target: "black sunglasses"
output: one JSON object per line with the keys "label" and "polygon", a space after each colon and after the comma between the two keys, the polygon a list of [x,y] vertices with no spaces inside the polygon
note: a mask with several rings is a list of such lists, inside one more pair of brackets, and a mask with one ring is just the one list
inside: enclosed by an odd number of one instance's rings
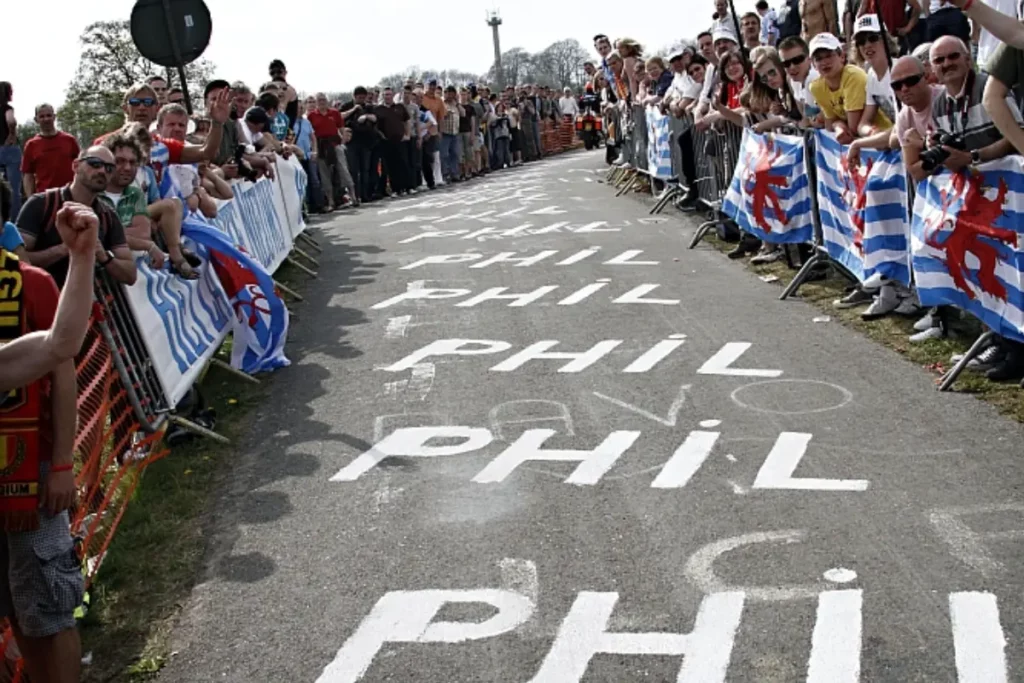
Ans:
{"label": "black sunglasses", "polygon": [[867,44],[877,42],[881,40],[880,34],[874,33],[862,33],[855,36],[855,46],[861,47]]}
{"label": "black sunglasses", "polygon": [[108,173],[112,173],[115,168],[115,164],[103,160],[95,157],[86,157],[81,160],[93,169],[99,169],[101,168]]}
{"label": "black sunglasses", "polygon": [[923,78],[922,74],[909,76],[903,79],[891,81],[891,87],[894,92],[898,92],[905,88],[910,88],[919,84]]}
{"label": "black sunglasses", "polygon": [[804,63],[807,58],[807,54],[800,54],[782,62],[783,67],[787,69],[794,66],[798,66]]}
{"label": "black sunglasses", "polygon": [[153,98],[147,97],[142,98],[135,97],[127,99],[130,106],[137,106],[141,105],[146,106],[151,106],[155,105],[157,101]]}

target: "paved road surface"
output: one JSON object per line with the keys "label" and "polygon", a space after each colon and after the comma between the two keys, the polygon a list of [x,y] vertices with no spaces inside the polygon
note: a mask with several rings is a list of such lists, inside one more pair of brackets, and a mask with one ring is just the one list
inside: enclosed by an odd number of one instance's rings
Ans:
{"label": "paved road surface", "polygon": [[1024,680],[1022,429],[968,396],[937,394],[927,373],[845,328],[811,321],[819,312],[800,302],[778,302],[778,291],[708,247],[685,250],[695,225],[676,214],[650,221],[641,201],[616,198],[600,179],[597,153],[562,157],[452,190],[384,204],[335,219],[324,228],[322,270],[293,326],[288,352],[296,363],[273,380],[277,397],[259,411],[220,502],[206,575],[188,604],[164,681],[452,682],[809,681],[813,683]]}

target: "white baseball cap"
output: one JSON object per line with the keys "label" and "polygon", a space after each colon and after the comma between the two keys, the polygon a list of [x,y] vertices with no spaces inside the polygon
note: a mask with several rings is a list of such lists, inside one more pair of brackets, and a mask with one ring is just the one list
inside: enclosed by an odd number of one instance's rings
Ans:
{"label": "white baseball cap", "polygon": [[874,14],[866,14],[857,18],[853,34],[855,36],[860,33],[868,32],[875,33],[881,33],[881,27],[878,16]]}
{"label": "white baseball cap", "polygon": [[843,45],[835,35],[826,32],[817,34],[810,42],[809,47],[809,53],[813,56],[816,51],[823,49],[834,52],[843,49]]}
{"label": "white baseball cap", "polygon": [[720,40],[730,40],[738,45],[739,41],[733,32],[728,30],[719,28],[712,33],[713,43],[717,43]]}

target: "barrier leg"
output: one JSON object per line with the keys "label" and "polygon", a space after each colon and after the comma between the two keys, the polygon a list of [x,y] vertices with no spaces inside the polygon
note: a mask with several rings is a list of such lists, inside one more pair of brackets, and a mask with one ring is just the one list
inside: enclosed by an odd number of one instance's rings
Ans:
{"label": "barrier leg", "polygon": [[297,247],[293,245],[293,252],[303,257],[304,259],[313,264],[314,267],[318,268],[319,266],[318,262],[308,254]]}
{"label": "barrier leg", "polygon": [[689,249],[694,249],[704,238],[718,223],[718,219],[713,219],[701,224],[698,228],[689,246]]}
{"label": "barrier leg", "polygon": [[938,389],[940,391],[948,391],[952,386],[971,360],[978,356],[991,342],[996,335],[994,331],[986,331],[976,340],[960,361],[942,376]]}
{"label": "barrier leg", "polygon": [[785,300],[794,294],[805,281],[813,268],[825,258],[819,250],[815,250],[814,254],[803,265],[796,275],[784,290],[780,296],[780,300]]}
{"label": "barrier leg", "polygon": [[617,189],[621,188],[624,183],[632,178],[632,176],[636,174],[636,170],[631,168],[623,168],[621,173],[616,181],[615,185]]}
{"label": "barrier leg", "polygon": [[303,297],[293,290],[286,286],[276,280],[273,280],[275,287],[279,289],[293,298],[298,301],[304,301],[304,297]]}
{"label": "barrier leg", "polygon": [[673,185],[666,188],[666,189],[661,197],[655,205],[649,212],[650,215],[660,214],[670,202],[683,193],[678,185]]}
{"label": "barrier leg", "polygon": [[299,262],[291,256],[286,257],[287,262],[306,273],[312,277],[317,279],[318,275],[317,272],[312,270]]}
{"label": "barrier leg", "polygon": [[259,379],[248,374],[233,367],[229,364],[218,358],[212,358],[210,363],[226,371],[230,374],[234,376],[254,384],[258,384],[262,383]]}
{"label": "barrier leg", "polygon": [[322,252],[324,250],[317,241],[304,232],[300,233],[296,239],[302,239],[304,243],[306,243],[318,252]]}
{"label": "barrier leg", "polygon": [[170,415],[168,420],[172,423],[179,426],[188,431],[224,444],[231,444],[229,439],[213,431],[180,416],[174,415]]}
{"label": "barrier leg", "polygon": [[631,176],[629,176],[628,180],[621,188],[618,192],[616,196],[621,196],[631,191],[641,177],[639,172],[634,171]]}

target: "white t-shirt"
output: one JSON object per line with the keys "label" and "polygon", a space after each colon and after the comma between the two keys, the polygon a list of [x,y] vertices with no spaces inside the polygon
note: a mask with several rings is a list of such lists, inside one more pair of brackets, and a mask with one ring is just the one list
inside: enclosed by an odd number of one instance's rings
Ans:
{"label": "white t-shirt", "polygon": [[705,68],[705,76],[700,95],[700,103],[710,103],[711,99],[711,93],[713,86],[717,83],[716,70],[715,65],[708,63]]}
{"label": "white t-shirt", "polygon": [[[983,66],[987,64],[990,58],[995,51],[1002,43],[986,29],[983,28],[978,42],[978,64]],[[985,4],[999,12],[1012,18],[1017,18],[1019,10],[1018,3],[1014,0],[980,0]]]}
{"label": "white t-shirt", "polygon": [[559,101],[560,111],[563,116],[576,116],[579,112],[578,105],[574,97],[562,97]]}
{"label": "white t-shirt", "polygon": [[888,69],[880,81],[873,68],[868,67],[867,72],[868,76],[867,89],[867,104],[874,104],[892,121],[896,121],[896,99],[891,86],[891,73]]}
{"label": "white t-shirt", "polygon": [[939,11],[949,8],[956,8],[953,4],[947,0],[930,0],[929,9],[929,15],[934,14]]}
{"label": "white t-shirt", "polygon": [[817,106],[816,100],[811,94],[808,86],[821,76],[812,65],[809,71],[804,83],[802,83],[792,80],[790,82],[793,93],[795,99],[801,102],[806,106],[810,105]]}

